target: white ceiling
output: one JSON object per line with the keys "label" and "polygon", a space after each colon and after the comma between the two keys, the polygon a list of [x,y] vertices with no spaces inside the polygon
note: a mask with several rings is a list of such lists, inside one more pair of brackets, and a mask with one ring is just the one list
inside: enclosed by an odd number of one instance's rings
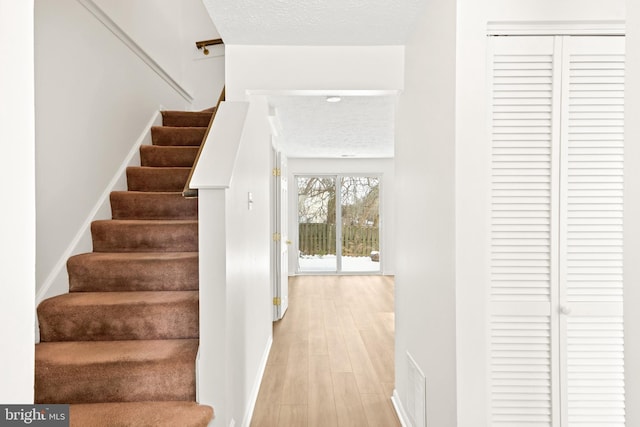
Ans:
{"label": "white ceiling", "polygon": [[272,96],[267,99],[273,108],[271,114],[277,116],[277,142],[289,157],[302,158],[338,158],[345,157],[368,158],[393,158],[395,96],[342,96],[340,102],[328,103],[325,96]]}
{"label": "white ceiling", "polygon": [[[426,0],[203,0],[216,27],[226,44],[271,45],[353,46],[404,45],[415,19]],[[395,96],[361,96],[343,97],[341,103],[331,104],[327,103],[324,96],[271,96],[268,103],[276,108],[280,131],[277,137],[286,154],[291,157],[339,158],[344,157],[374,158],[393,157],[393,145]]]}
{"label": "white ceiling", "polygon": [[413,22],[425,0],[203,0],[221,36],[227,44],[288,45],[401,45],[405,43]]}

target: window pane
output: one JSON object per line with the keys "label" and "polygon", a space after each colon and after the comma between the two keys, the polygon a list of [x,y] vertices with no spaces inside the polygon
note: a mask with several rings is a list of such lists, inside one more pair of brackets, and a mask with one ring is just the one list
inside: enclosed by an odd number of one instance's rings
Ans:
{"label": "window pane", "polygon": [[334,177],[297,177],[298,191],[298,223],[299,228],[298,255],[299,271],[304,272],[337,271],[336,256],[336,181]]}
{"label": "window pane", "polygon": [[342,240],[342,271],[349,272],[368,272],[380,270],[379,233],[379,177],[343,177],[341,182]]}

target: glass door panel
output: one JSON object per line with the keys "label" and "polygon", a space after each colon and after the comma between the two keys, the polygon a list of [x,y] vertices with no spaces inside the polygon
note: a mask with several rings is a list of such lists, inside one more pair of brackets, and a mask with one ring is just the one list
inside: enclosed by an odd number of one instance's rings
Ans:
{"label": "glass door panel", "polygon": [[340,271],[347,272],[373,272],[380,271],[379,222],[379,177],[345,176],[341,178],[340,196],[341,218],[341,246]]}
{"label": "glass door panel", "polygon": [[297,177],[298,195],[298,272],[338,272],[336,253],[336,178],[331,176],[316,176],[314,177]]}

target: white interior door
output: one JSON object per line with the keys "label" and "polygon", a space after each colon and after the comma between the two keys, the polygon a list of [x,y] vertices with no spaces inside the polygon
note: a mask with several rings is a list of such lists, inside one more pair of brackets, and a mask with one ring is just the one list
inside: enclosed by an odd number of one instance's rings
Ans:
{"label": "white interior door", "polygon": [[491,422],[493,426],[579,427],[588,426],[620,427],[625,425],[624,404],[624,347],[622,308],[622,221],[624,82],[624,37],[594,37],[548,36],[544,37],[501,37],[491,39],[492,95],[491,216],[490,345]]}

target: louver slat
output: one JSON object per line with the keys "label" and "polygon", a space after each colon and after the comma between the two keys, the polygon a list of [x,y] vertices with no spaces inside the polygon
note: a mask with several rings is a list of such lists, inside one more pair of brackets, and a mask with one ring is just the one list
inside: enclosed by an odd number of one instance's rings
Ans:
{"label": "louver slat", "polygon": [[528,426],[549,426],[551,419],[551,402],[549,397],[551,386],[549,316],[494,316],[492,323],[492,364],[491,368],[492,384],[492,403],[493,425],[513,426],[523,422]]}
{"label": "louver slat", "polygon": [[566,425],[573,427],[621,427],[625,425],[624,390],[624,348],[622,304],[623,300],[623,198],[624,82],[624,39],[617,37],[603,38],[572,38],[565,43],[566,56],[564,60],[565,79],[563,99],[568,111],[563,122],[563,176],[564,186],[561,218],[565,244],[561,250],[561,296],[561,302],[572,308],[572,313],[565,318],[566,338],[561,335],[566,361],[566,403]]}

